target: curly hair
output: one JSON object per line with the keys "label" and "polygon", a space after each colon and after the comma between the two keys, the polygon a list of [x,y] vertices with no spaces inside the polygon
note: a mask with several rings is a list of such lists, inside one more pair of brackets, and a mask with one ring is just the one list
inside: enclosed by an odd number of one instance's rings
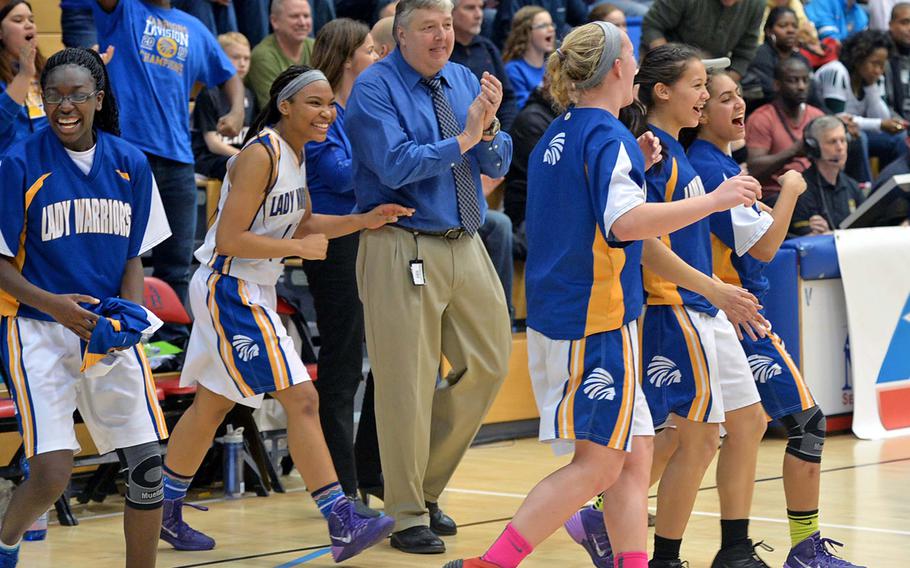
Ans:
{"label": "curly hair", "polygon": [[530,38],[532,31],[533,20],[538,14],[547,12],[544,8],[534,5],[530,5],[522,8],[517,11],[513,17],[511,30],[507,38],[502,57],[504,62],[508,62],[514,60],[518,60],[524,57],[524,54],[530,42]]}
{"label": "curly hair", "polygon": [[118,136],[120,135],[118,106],[111,86],[106,67],[98,53],[92,50],[80,48],[65,48],[50,57],[40,76],[40,85],[43,93],[49,76],[56,68],[71,65],[81,67],[88,71],[94,80],[96,90],[105,92],[101,109],[95,114],[93,127]]}
{"label": "curly hair", "polygon": [[880,49],[885,49],[890,57],[894,51],[894,45],[888,32],[873,30],[865,30],[849,37],[843,42],[840,56],[840,60],[851,75],[857,71],[860,65],[864,62],[876,51]]}

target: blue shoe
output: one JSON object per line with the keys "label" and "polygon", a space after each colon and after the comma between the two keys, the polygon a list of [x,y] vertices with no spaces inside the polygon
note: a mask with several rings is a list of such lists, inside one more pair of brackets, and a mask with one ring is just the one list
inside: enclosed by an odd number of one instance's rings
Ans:
{"label": "blue shoe", "polygon": [[[201,551],[210,550],[215,547],[215,540],[201,532],[197,531],[188,525],[182,518],[182,508],[185,503],[183,499],[173,500],[165,499],[163,507],[163,515],[160,538],[173,546],[176,550],[187,551]],[[206,507],[186,503],[186,505],[200,510],[206,511]]]}
{"label": "blue shoe", "polygon": [[388,537],[394,527],[394,519],[384,514],[378,517],[370,517],[358,514],[353,503],[347,496],[337,499],[331,510],[328,521],[331,544],[331,553],[335,562],[340,562],[352,557],[369,548]]}
{"label": "blue shoe", "polygon": [[613,562],[612,549],[603,519],[603,513],[591,507],[585,507],[574,514],[564,525],[570,537],[587,551],[596,567],[601,568],[613,568]]}
{"label": "blue shoe", "polygon": [[18,543],[14,548],[10,549],[4,548],[0,548],[0,568],[14,568],[18,565],[19,547]]}
{"label": "blue shoe", "polygon": [[853,564],[833,554],[833,548],[844,546],[839,542],[825,538],[820,538],[820,532],[816,532],[792,548],[787,558],[784,568],[865,568],[865,567]]}

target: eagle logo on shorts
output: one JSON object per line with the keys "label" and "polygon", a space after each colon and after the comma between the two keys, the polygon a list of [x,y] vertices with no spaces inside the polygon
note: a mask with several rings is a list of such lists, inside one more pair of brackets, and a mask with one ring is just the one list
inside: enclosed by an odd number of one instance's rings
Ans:
{"label": "eagle logo on shorts", "polygon": [[583,392],[592,400],[613,400],[615,396],[615,388],[613,387],[614,381],[609,372],[602,368],[595,368],[583,383]]}
{"label": "eagle logo on shorts", "polygon": [[554,165],[560,160],[564,146],[565,140],[565,132],[560,132],[553,137],[549,143],[547,148],[545,151],[543,160],[545,164]]}
{"label": "eagle logo on shorts", "polygon": [[774,377],[783,374],[782,367],[770,357],[759,355],[752,355],[747,358],[754,377],[755,381],[763,384],[769,381]]}
{"label": "eagle logo on shorts", "polygon": [[247,336],[238,334],[233,337],[231,342],[238,355],[242,361],[247,362],[259,355],[259,347],[252,338]]}
{"label": "eagle logo on shorts", "polygon": [[680,370],[674,362],[668,358],[663,356],[657,355],[652,358],[647,368],[647,375],[650,383],[658,388],[672,384],[681,382],[682,375]]}

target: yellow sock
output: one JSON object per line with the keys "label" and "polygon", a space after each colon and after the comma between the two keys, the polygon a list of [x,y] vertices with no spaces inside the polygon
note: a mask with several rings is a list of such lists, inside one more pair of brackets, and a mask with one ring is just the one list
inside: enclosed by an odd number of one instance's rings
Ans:
{"label": "yellow sock", "polygon": [[792,545],[795,546],[819,530],[818,509],[810,511],[793,511],[787,510]]}
{"label": "yellow sock", "polygon": [[604,503],[604,498],[603,493],[602,493],[597,496],[592,506],[595,510],[599,511],[603,511]]}

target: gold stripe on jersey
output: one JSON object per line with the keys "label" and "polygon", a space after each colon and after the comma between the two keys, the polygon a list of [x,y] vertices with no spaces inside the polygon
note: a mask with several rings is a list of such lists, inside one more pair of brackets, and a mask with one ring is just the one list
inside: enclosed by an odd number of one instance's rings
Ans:
{"label": "gold stripe on jersey", "polygon": [[593,276],[586,317],[585,336],[618,329],[622,326],[625,313],[624,294],[621,281],[621,274],[626,262],[625,249],[608,246],[598,226],[594,226],[595,235],[592,246],[593,266]]}
{"label": "gold stripe on jersey", "polygon": [[[647,305],[682,305],[683,301],[676,284],[660,277],[650,270],[644,269],[643,274],[644,287],[647,293]],[[677,183],[679,173],[677,160],[673,158],[671,164],[671,173],[665,187],[665,203],[672,202]],[[670,234],[659,237],[660,241],[672,250]]]}
{"label": "gold stripe on jersey", "polygon": [[22,353],[19,335],[18,319],[14,317],[9,317],[7,328],[7,346],[10,359],[8,366],[11,374],[11,378],[16,394],[15,399],[19,415],[26,458],[32,458],[37,451],[35,433],[32,427],[33,421],[33,410],[30,404],[25,374],[22,365]]}
{"label": "gold stripe on jersey", "polygon": [[707,415],[711,398],[711,391],[709,370],[700,339],[694,325],[683,306],[673,306],[672,308],[684,336],[695,381],[696,392],[688,414],[686,418],[693,421],[703,421]]}
{"label": "gold stripe on jersey", "polygon": [[773,345],[778,352],[782,359],[787,365],[798,391],[800,398],[802,410],[807,410],[815,406],[816,404],[812,395],[795,363],[790,356],[779,337],[773,331],[768,335]]}
{"label": "gold stripe on jersey", "polygon": [[243,280],[237,279],[239,294],[244,305],[249,308],[259,329],[264,341],[276,387],[279,391],[289,387],[290,383],[283,357],[279,348],[278,339],[267,320],[268,316],[262,307],[253,303],[246,292],[246,286]]}
{"label": "gold stripe on jersey", "polygon": [[[28,226],[28,210],[36,194],[43,186],[46,179],[50,176],[52,171],[41,176],[30,186],[25,195],[25,209],[23,215],[23,227],[19,237],[19,245],[17,253],[12,263],[21,274],[25,261],[26,251],[25,244]],[[13,296],[1,289],[0,290],[0,316],[14,316],[18,313],[19,302]]]}
{"label": "gold stripe on jersey", "polygon": [[632,414],[634,406],[634,397],[636,385],[636,380],[634,376],[635,364],[628,327],[622,325],[621,331],[623,354],[624,375],[623,384],[623,397],[620,409],[617,415],[617,424],[607,446],[622,451],[626,449],[626,440],[632,421]]}
{"label": "gold stripe on jersey", "polygon": [[742,283],[738,272],[732,264],[732,249],[725,244],[712,233],[711,236],[713,264],[713,269],[716,276],[726,283],[742,287]]}
{"label": "gold stripe on jersey", "polygon": [[168,430],[162,410],[158,401],[157,390],[149,363],[145,354],[144,349],[140,344],[133,347],[140,362],[143,376],[147,403],[151,411],[153,420],[160,439],[164,439],[168,437]]}
{"label": "gold stripe on jersey", "polygon": [[217,273],[212,273],[209,278],[208,285],[209,295],[208,304],[209,311],[212,318],[213,326],[219,338],[219,343],[220,357],[224,364],[231,378],[240,392],[246,397],[256,396],[254,392],[244,381],[242,375],[235,365],[232,352],[231,343],[227,337],[221,324],[219,310],[215,299],[216,295],[216,285],[221,276]]}

